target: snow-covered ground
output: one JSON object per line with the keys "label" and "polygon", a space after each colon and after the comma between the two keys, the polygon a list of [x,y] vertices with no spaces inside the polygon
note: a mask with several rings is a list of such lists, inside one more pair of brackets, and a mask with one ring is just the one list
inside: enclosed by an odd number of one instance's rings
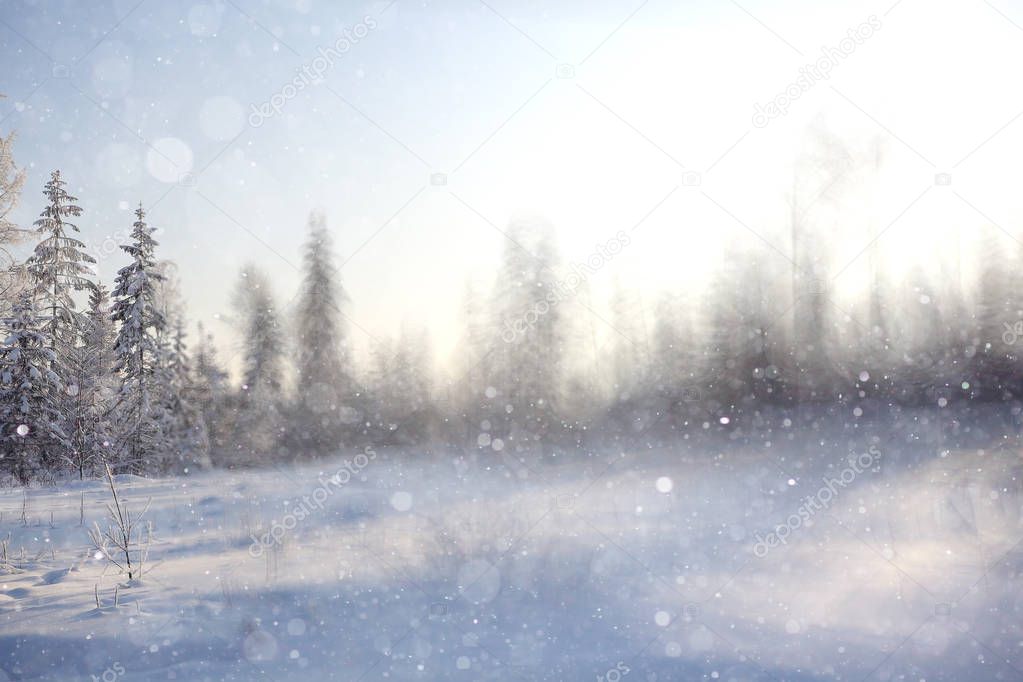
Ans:
{"label": "snow-covered ground", "polygon": [[384,451],[274,470],[208,473],[160,481],[120,477],[121,494],[135,510],[149,501],[155,536],[143,585],[114,587],[125,581],[92,555],[85,526],[102,519],[109,494],[100,481],[0,493],[0,532],[7,540],[8,567],[0,568],[0,679],[323,680],[990,680],[1023,678],[1023,523],[1020,491],[1023,461],[1017,448],[946,450],[924,447],[905,457],[902,442],[867,441],[810,447],[684,446],[606,452],[521,467],[508,456]]}

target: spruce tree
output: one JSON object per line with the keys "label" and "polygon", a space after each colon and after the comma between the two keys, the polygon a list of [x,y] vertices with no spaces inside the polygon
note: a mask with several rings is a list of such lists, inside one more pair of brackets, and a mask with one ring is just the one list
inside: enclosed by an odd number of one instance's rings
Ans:
{"label": "spruce tree", "polygon": [[113,371],[121,378],[115,405],[117,435],[117,450],[123,465],[135,472],[159,468],[160,462],[154,461],[162,446],[162,434],[159,424],[159,395],[156,372],[160,365],[160,351],[159,336],[165,328],[165,319],[155,304],[155,288],[163,276],[157,269],[154,253],[157,243],[152,236],[155,229],[146,225],[144,212],[140,203],[131,235],[132,243],[120,247],[134,260],[118,271],[113,297],[111,319],[119,325],[114,348],[115,361]]}
{"label": "spruce tree", "polygon": [[75,345],[81,332],[85,327],[85,316],[77,311],[73,296],[73,291],[94,290],[96,286],[86,277],[93,272],[89,265],[97,262],[84,251],[86,245],[69,234],[80,229],[67,219],[81,215],[82,209],[76,204],[77,198],[67,193],[60,171],[54,171],[43,189],[48,203],[34,224],[38,233],[43,236],[27,263],[27,270],[35,282],[38,303],[47,319],[43,329],[49,337],[52,349],[58,350],[57,367],[63,362],[62,351]]}
{"label": "spruce tree", "polygon": [[421,444],[429,438],[436,420],[433,403],[425,332],[415,333],[404,330],[398,343],[381,342],[374,351],[373,393],[375,412],[374,416],[379,438],[389,444]]}
{"label": "spruce tree", "polygon": [[508,236],[493,293],[493,309],[499,315],[489,381],[500,397],[497,407],[512,406],[511,411],[500,409],[490,418],[496,429],[517,452],[534,451],[538,444],[543,450],[553,441],[561,421],[557,413],[560,406],[564,352],[564,314],[562,306],[563,293],[558,290],[555,274],[559,261],[552,228],[548,225],[517,222],[509,226]]}
{"label": "spruce tree", "polygon": [[283,383],[284,338],[275,303],[267,276],[253,266],[246,266],[243,270],[235,292],[234,302],[237,309],[242,339],[242,387],[236,399],[237,414],[233,428],[232,443],[236,453],[227,460],[240,464],[252,463],[274,452],[280,440],[282,423],[280,406]]}
{"label": "spruce tree", "polygon": [[198,323],[197,335],[198,341],[194,356],[195,360],[193,374],[195,402],[199,411],[212,455],[226,445],[225,434],[230,434],[230,427],[227,423],[226,400],[228,393],[228,375],[219,362],[212,335],[205,332],[202,323]]}
{"label": "spruce tree", "polygon": [[87,325],[82,337],[82,343],[71,352],[70,374],[76,388],[69,397],[71,432],[70,463],[81,479],[107,459],[113,436],[109,416],[116,386],[112,372],[113,360],[114,328],[110,319],[109,298],[106,288],[100,285],[90,295]]}
{"label": "spruce tree", "polygon": [[86,437],[79,431],[86,426],[79,413],[78,353],[81,339],[87,328],[87,316],[77,310],[73,295],[77,291],[94,291],[95,285],[88,277],[92,272],[90,265],[96,260],[84,252],[85,244],[71,235],[80,229],[69,220],[82,214],[82,209],[76,204],[77,198],[67,192],[60,171],[54,171],[43,189],[48,203],[34,224],[36,231],[42,237],[26,264],[26,271],[33,286],[40,315],[44,321],[42,329],[47,335],[53,355],[50,367],[58,376],[66,392],[58,405],[62,428],[73,448],[62,455],[66,461],[74,461],[81,455],[72,449]]}
{"label": "spruce tree", "polygon": [[206,467],[209,462],[209,444],[205,425],[197,406],[193,401],[196,391],[192,376],[182,320],[178,316],[173,323],[173,329],[162,335],[161,344],[162,351],[161,356],[162,361],[158,374],[161,397],[161,429],[163,434],[164,462],[175,462],[184,470]]}
{"label": "spruce tree", "polygon": [[341,285],[339,272],[333,262],[332,241],[322,216],[315,214],[309,220],[310,230],[303,257],[303,278],[297,313],[297,358],[298,380],[292,429],[293,441],[300,449],[320,454],[338,448],[345,436],[345,425],[358,420],[352,415],[362,412],[349,370],[347,342],[342,310],[349,300]]}
{"label": "spruce tree", "polygon": [[22,292],[14,305],[9,335],[0,348],[0,465],[5,473],[15,476],[23,484],[45,470],[54,468],[56,456],[68,446],[68,439],[61,426],[61,384],[59,376],[51,369],[54,359],[51,341],[41,321],[37,316],[35,303],[30,292]]}

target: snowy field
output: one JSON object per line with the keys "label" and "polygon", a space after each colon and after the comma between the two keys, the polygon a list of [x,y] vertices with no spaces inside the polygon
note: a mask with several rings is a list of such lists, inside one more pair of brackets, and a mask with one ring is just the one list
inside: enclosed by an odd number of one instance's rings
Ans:
{"label": "snowy field", "polygon": [[515,461],[492,452],[439,455],[385,450],[271,471],[215,472],[158,481],[119,476],[122,497],[136,510],[151,499],[150,573],[134,587],[92,555],[85,526],[102,518],[109,493],[99,481],[1,492],[0,532],[7,541],[0,577],[0,679],[161,680],[998,680],[1023,679],[1023,527],[1020,489],[1023,464],[1018,446],[962,449],[868,439],[788,439],[780,436],[768,446],[692,444],[596,453],[564,463]]}

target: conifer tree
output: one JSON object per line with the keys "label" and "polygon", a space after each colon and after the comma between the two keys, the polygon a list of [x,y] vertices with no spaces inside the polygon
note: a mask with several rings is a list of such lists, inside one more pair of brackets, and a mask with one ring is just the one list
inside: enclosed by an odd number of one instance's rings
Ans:
{"label": "conifer tree", "polygon": [[160,412],[164,454],[162,459],[166,462],[174,462],[184,470],[205,467],[209,464],[209,444],[205,424],[193,399],[196,391],[192,376],[185,338],[184,324],[178,316],[174,321],[172,330],[161,336],[161,365],[157,374],[161,396]]}
{"label": "conifer tree", "polygon": [[251,463],[273,453],[281,438],[281,395],[283,384],[284,337],[268,277],[254,266],[246,266],[242,272],[235,293],[234,302],[237,309],[242,341],[242,386],[236,400],[237,412],[231,439],[235,454],[227,460],[241,464]]}
{"label": "conifer tree", "polygon": [[555,275],[559,263],[552,226],[527,222],[514,222],[509,227],[501,265],[493,292],[493,308],[499,316],[497,332],[489,382],[497,391],[502,405],[512,405],[512,410],[497,414],[492,419],[517,451],[534,450],[538,444],[543,449],[551,442],[560,422],[557,412],[559,408],[564,351],[563,313]]}
{"label": "conifer tree", "polygon": [[36,313],[35,305],[30,292],[21,292],[13,308],[13,318],[10,323],[10,333],[0,348],[0,456],[0,467],[24,484],[42,471],[55,467],[56,454],[68,446],[68,440],[61,426],[61,383],[59,377],[51,368],[55,357],[50,340]]}
{"label": "conifer tree", "polygon": [[401,339],[395,344],[382,341],[374,351],[373,394],[378,435],[389,444],[420,444],[429,438],[435,420],[432,389],[427,360],[427,345],[424,333],[411,333],[404,329]]}
{"label": "conifer tree", "polygon": [[121,379],[115,406],[117,434],[117,450],[123,464],[132,472],[158,468],[159,462],[154,461],[162,444],[162,435],[159,425],[159,394],[155,374],[160,365],[160,351],[159,336],[165,328],[165,319],[154,303],[156,286],[163,276],[156,267],[154,252],[157,243],[152,236],[155,229],[147,225],[141,204],[135,212],[136,218],[131,235],[132,243],[121,247],[134,260],[119,270],[114,290],[111,317],[119,326],[114,348],[115,361],[113,370]]}
{"label": "conifer tree", "polygon": [[94,291],[95,285],[88,277],[92,272],[90,265],[96,260],[84,252],[85,244],[71,235],[80,229],[69,220],[82,214],[82,209],[76,204],[77,198],[69,194],[59,171],[54,171],[43,189],[48,202],[35,223],[36,232],[43,237],[26,263],[26,271],[34,288],[39,314],[43,320],[43,329],[54,352],[51,368],[58,376],[66,392],[58,406],[62,428],[73,448],[62,455],[71,462],[82,455],[72,449],[83,441],[85,424],[80,413],[77,354],[88,323],[86,315],[77,310],[73,295],[77,291]]}
{"label": "conifer tree", "polygon": [[82,337],[82,343],[71,351],[70,376],[77,388],[69,395],[69,420],[71,427],[69,434],[71,445],[69,457],[71,466],[81,478],[108,458],[113,437],[109,416],[116,386],[112,372],[113,360],[114,328],[110,319],[109,298],[106,288],[100,285],[90,295],[87,325]]}
{"label": "conifer tree", "polygon": [[228,393],[228,374],[220,365],[212,335],[205,332],[202,323],[198,323],[197,335],[199,340],[196,347],[193,377],[195,392],[195,400],[207,437],[211,452],[225,447],[226,443],[224,436],[230,432],[230,426],[227,422],[226,401]]}
{"label": "conifer tree", "polygon": [[323,216],[314,214],[309,219],[310,230],[303,257],[303,278],[297,313],[297,358],[298,380],[292,428],[293,440],[301,449],[320,454],[338,448],[345,436],[345,426],[357,420],[352,414],[361,412],[349,366],[346,332],[342,310],[349,300],[340,283],[340,274],[333,262],[332,241]]}
{"label": "conifer tree", "polygon": [[[84,252],[85,244],[69,234],[80,229],[67,219],[81,215],[82,209],[76,204],[77,198],[67,193],[60,171],[53,171],[43,190],[48,202],[35,223],[36,231],[42,236],[27,264],[27,270],[35,282],[38,304],[46,318],[44,329],[50,340],[51,348],[67,349],[75,345],[79,334],[85,329],[85,316],[77,311],[73,296],[74,291],[92,290],[96,287],[88,277],[92,272],[90,265],[97,261]],[[58,351],[58,368],[64,359]]]}

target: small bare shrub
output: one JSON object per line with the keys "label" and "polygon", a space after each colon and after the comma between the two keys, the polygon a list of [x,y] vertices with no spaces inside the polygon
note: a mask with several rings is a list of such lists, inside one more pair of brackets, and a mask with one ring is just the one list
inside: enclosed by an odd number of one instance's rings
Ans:
{"label": "small bare shrub", "polygon": [[136,583],[142,580],[152,534],[152,522],[142,523],[142,518],[149,509],[150,499],[142,510],[136,514],[131,513],[126,502],[120,500],[109,465],[104,467],[113,503],[107,505],[108,515],[106,530],[102,529],[97,521],[89,532],[90,539],[95,549],[112,565],[128,576],[128,581]]}

